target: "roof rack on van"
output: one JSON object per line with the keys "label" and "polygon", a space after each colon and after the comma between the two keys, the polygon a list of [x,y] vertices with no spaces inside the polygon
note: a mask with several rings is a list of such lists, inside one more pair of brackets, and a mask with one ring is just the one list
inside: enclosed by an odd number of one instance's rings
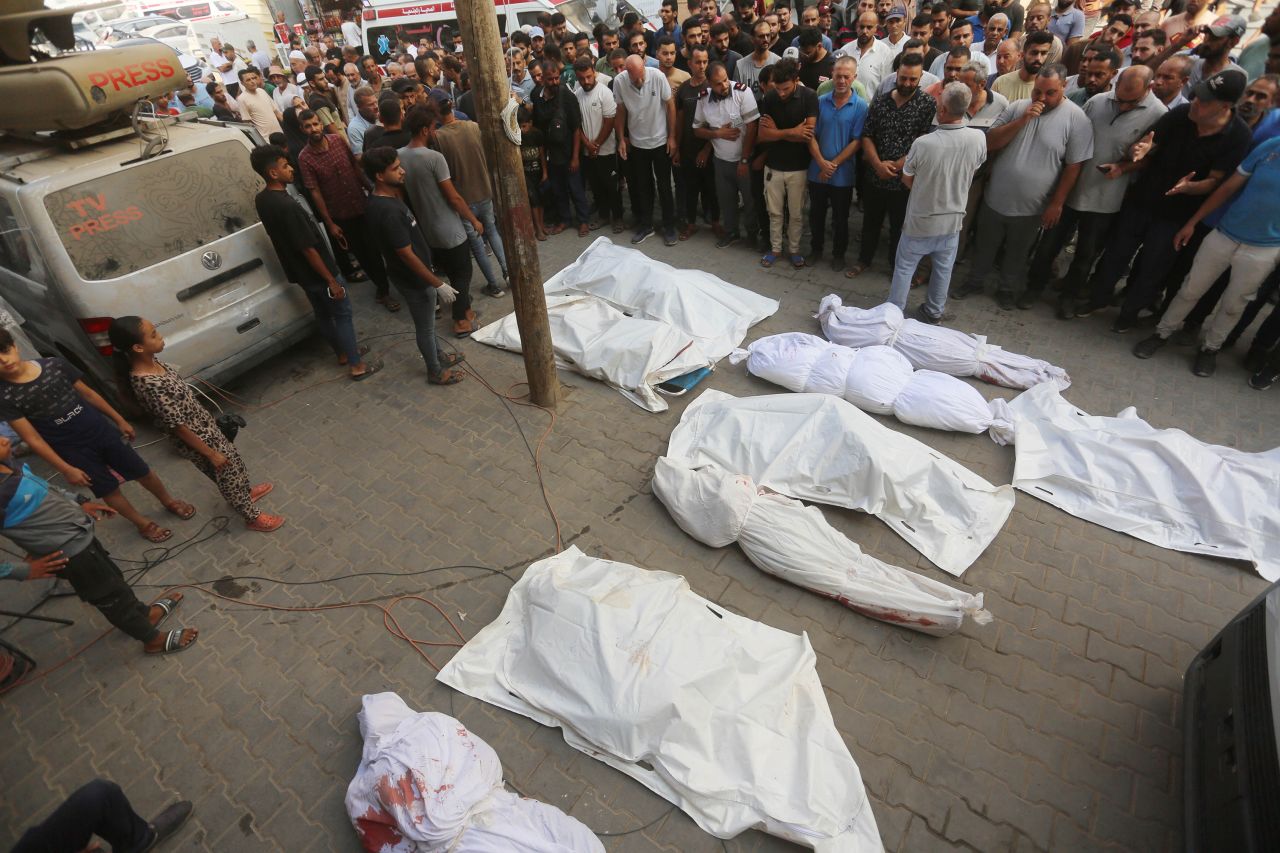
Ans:
{"label": "roof rack on van", "polygon": [[144,148],[139,159],[145,159],[159,152],[152,139],[167,141],[167,126],[174,124],[194,124],[202,122],[195,112],[188,112],[176,116],[150,115],[135,115],[129,119],[94,127],[84,131],[33,132],[29,131],[7,132],[1,138],[30,143],[32,147],[7,156],[0,155],[0,179],[24,184],[23,179],[13,171],[20,165],[52,157],[64,152],[86,149],[108,142],[133,138],[139,138]]}

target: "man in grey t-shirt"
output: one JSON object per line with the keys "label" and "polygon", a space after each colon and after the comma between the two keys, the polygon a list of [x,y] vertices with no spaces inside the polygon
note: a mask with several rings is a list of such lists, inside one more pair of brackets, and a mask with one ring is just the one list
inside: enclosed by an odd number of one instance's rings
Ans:
{"label": "man in grey t-shirt", "polygon": [[1051,279],[1053,262],[1075,233],[1077,242],[1070,268],[1062,280],[1057,315],[1060,319],[1073,319],[1087,277],[1102,251],[1104,240],[1122,203],[1131,176],[1116,165],[1126,159],[1131,146],[1140,139],[1168,109],[1150,89],[1153,74],[1149,67],[1138,64],[1122,71],[1111,91],[1096,95],[1085,102],[1084,111],[1093,129],[1093,156],[1085,165],[1077,182],[1068,198],[1058,225],[1048,231],[1040,241],[1028,275],[1028,290]]}
{"label": "man in grey t-shirt", "polygon": [[965,126],[965,115],[972,99],[970,88],[961,82],[951,82],[944,87],[937,100],[937,130],[914,140],[906,156],[901,179],[910,192],[898,247],[888,301],[905,310],[912,277],[921,259],[927,256],[932,262],[927,297],[915,316],[923,322],[937,324],[942,317],[964,218],[969,188],[975,172],[986,160],[987,143],[983,132]]}
{"label": "man in grey t-shirt", "polygon": [[1039,228],[1052,229],[1061,217],[1065,202],[1079,177],[1084,163],[1093,155],[1092,128],[1082,109],[1064,98],[1066,67],[1055,63],[1040,70],[1034,81],[1031,99],[1012,102],[987,134],[988,152],[1004,151],[994,164],[979,215],[976,246],[968,280],[954,295],[958,300],[983,291],[986,277],[993,267],[999,248],[1004,245],[1004,262],[996,299],[1001,309],[1030,308],[1038,298],[1043,282],[1028,287],[1015,299],[1015,290],[1025,283],[1027,258]]}

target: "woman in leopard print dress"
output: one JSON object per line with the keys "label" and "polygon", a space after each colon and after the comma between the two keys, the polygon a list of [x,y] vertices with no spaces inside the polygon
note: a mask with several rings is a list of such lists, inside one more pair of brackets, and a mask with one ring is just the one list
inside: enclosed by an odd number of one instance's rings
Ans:
{"label": "woman in leopard print dress", "polygon": [[276,530],[285,522],[283,517],[262,512],[253,504],[273,489],[270,482],[251,487],[243,460],[231,442],[222,434],[212,416],[196,399],[191,390],[172,367],[154,358],[164,348],[164,340],[152,323],[138,317],[130,316],[115,319],[107,332],[114,349],[122,392],[130,393],[170,436],[177,453],[190,461],[215,484],[224,498],[244,519],[248,529],[266,532]]}

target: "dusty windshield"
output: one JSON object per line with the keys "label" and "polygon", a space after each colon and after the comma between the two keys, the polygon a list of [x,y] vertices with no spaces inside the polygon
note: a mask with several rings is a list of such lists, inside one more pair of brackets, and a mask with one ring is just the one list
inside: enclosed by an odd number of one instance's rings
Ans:
{"label": "dusty windshield", "polygon": [[199,150],[158,157],[50,194],[45,200],[46,209],[75,268],[84,280],[104,280],[130,274],[244,229],[258,221],[253,199],[262,181],[250,170],[247,152],[242,144],[229,140]]}

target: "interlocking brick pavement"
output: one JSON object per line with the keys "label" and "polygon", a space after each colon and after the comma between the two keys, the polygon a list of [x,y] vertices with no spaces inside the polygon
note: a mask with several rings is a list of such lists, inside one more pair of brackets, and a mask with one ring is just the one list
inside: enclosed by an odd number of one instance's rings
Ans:
{"label": "interlocking brick pavement", "polygon": [[[959,584],[984,594],[995,621],[938,640],[872,621],[755,570],[737,549],[709,549],[681,533],[652,495],[648,479],[686,400],[660,415],[645,413],[600,383],[564,373],[565,399],[542,454],[542,469],[565,539],[592,553],[684,574],[695,591],[737,612],[811,637],[834,719],[859,764],[887,850],[1168,850],[1181,846],[1181,677],[1192,655],[1265,584],[1246,566],[1167,551],[1079,520],[1021,493],[1008,524]],[[634,782],[565,746],[557,732],[440,687],[427,663],[384,630],[380,613],[367,607],[314,614],[263,611],[189,591],[177,621],[201,628],[199,645],[183,655],[151,659],[120,635],[108,636],[51,676],[3,698],[12,729],[0,743],[5,795],[0,806],[0,845],[94,774],[115,778],[146,814],[181,795],[196,801],[195,816],[170,850],[358,850],[341,801],[361,750],[355,715],[362,693],[394,689],[415,707],[451,712],[496,748],[515,787],[575,814],[599,832],[644,831],[604,838],[611,851],[765,851],[791,847],[754,831],[722,844]],[[387,317],[363,291],[358,296],[358,326],[388,362],[370,383],[323,383],[249,417],[238,441],[254,477],[278,484],[265,505],[290,519],[276,535],[248,533],[236,525],[150,571],[144,582],[162,585],[234,575],[309,581],[352,572],[401,572],[464,564],[519,571],[551,548],[555,537],[524,441],[536,442],[548,421],[545,413],[503,403],[472,380],[453,388],[429,387],[411,341],[407,313]],[[1248,390],[1235,355],[1225,355],[1215,380],[1192,377],[1188,351],[1170,347],[1146,362],[1127,354],[1135,336],[1111,336],[1105,319],[1057,322],[1048,305],[1006,313],[981,297],[950,305],[953,325],[1065,366],[1075,381],[1066,396],[1087,411],[1110,415],[1131,404],[1156,425],[1181,427],[1207,441],[1259,451],[1279,444],[1274,395]],[[887,289],[884,262],[853,284],[826,268],[764,271],[744,248],[716,252],[705,232],[669,250],[655,238],[641,248],[678,267],[699,266],[782,301],[782,309],[750,335],[814,330],[817,299],[834,290],[858,306],[878,303]],[[246,579],[217,588],[244,601],[301,606],[413,593],[436,600],[468,637],[498,614],[510,581],[487,571],[462,566],[411,577],[373,576],[299,587]],[[101,632],[103,620],[74,599],[59,599],[40,612],[76,619],[68,629],[25,622],[5,635],[50,667]],[[275,360],[232,390],[250,399],[272,400],[337,373],[314,340]],[[1014,452],[983,437],[932,431],[890,421],[888,426],[918,438],[998,484],[1011,480]],[[872,555],[949,581],[874,517],[828,507],[825,515]],[[195,520],[172,524],[179,542],[226,509],[195,470],[160,444],[143,451],[174,489],[200,506]],[[523,379],[519,357],[466,342],[460,346],[492,385],[504,390]],[[425,605],[403,604],[396,612],[409,634],[447,643],[449,627]],[[704,385],[741,395],[782,392],[724,362]],[[588,243],[566,233],[540,247],[545,275],[571,261]],[[101,526],[102,538],[118,557],[139,559],[145,546],[118,522]],[[34,584],[4,586],[10,606],[25,606],[41,592]],[[510,300],[478,300],[490,320],[510,310]],[[974,383],[987,399],[1012,392]],[[141,505],[153,510],[141,489],[128,488]],[[437,664],[451,651],[429,648]]]}

